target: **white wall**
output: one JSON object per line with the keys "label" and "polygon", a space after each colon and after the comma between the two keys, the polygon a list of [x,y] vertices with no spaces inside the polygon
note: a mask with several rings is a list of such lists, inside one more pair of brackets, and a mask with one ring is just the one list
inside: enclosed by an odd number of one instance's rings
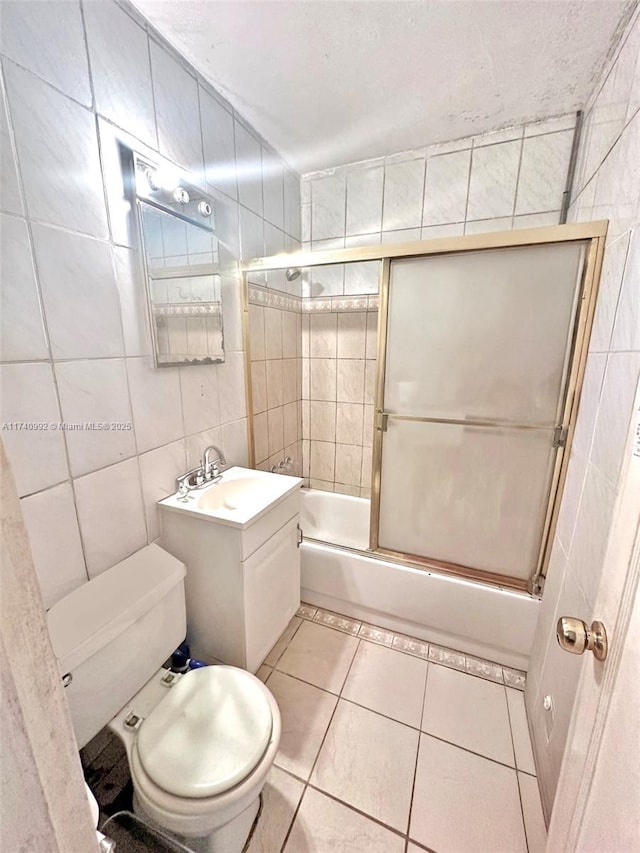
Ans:
{"label": "white wall", "polygon": [[[220,444],[231,463],[246,463],[246,422],[240,292],[235,262],[241,253],[247,257],[264,254],[266,243],[295,249],[300,239],[299,178],[229,105],[128,6],[100,0],[85,3],[52,1],[2,3],[1,26],[2,74],[2,235],[1,418],[2,422],[118,421],[132,424],[131,431],[89,432],[3,430],[2,434],[15,477],[46,606],[158,536],[155,502],[174,488],[174,478],[196,462],[207,443]],[[104,136],[98,133],[111,123],[180,165],[215,194],[223,268],[225,364],[155,370],[134,256],[122,237],[124,212],[111,202]]]}
{"label": "white wall", "polygon": [[[640,369],[640,14],[637,10],[612,58],[587,105],[569,221],[610,220],[597,307],[574,441],[546,588],[527,681],[526,700],[532,728],[543,797],[548,814],[553,802],[580,670],[580,660],[559,650],[555,637],[555,623],[560,616],[576,616],[589,622],[599,616],[592,608],[605,565],[603,560],[612,518],[615,492]],[[547,693],[553,697],[553,717],[542,709],[542,700]]]}

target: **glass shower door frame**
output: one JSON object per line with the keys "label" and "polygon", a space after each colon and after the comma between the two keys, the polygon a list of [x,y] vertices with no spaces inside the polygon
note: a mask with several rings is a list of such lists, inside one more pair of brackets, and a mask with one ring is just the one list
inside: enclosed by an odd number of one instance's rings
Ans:
{"label": "glass shower door frame", "polygon": [[[392,550],[380,546],[379,537],[383,435],[390,417],[399,420],[413,420],[426,423],[441,421],[437,418],[421,418],[393,415],[384,411],[385,380],[387,357],[387,337],[389,310],[389,292],[392,256],[385,259],[381,272],[375,405],[375,423],[373,445],[372,490],[370,534],[370,550],[383,557],[425,570],[433,569],[472,580],[539,595],[542,591],[556,524],[574,430],[601,267],[607,223],[599,222],[576,226],[555,226],[530,232],[504,232],[450,240],[447,249],[424,244],[424,250],[392,257],[420,257],[437,254],[453,254],[481,249],[494,249],[580,241],[589,243],[586,253],[582,283],[577,300],[562,399],[562,414],[554,445],[556,451],[536,568],[527,581],[517,578]],[[473,421],[468,426],[490,426],[494,424]],[[478,236],[483,238],[481,246],[478,242]]]}
{"label": "glass shower door frame", "polygon": [[[377,373],[375,403],[377,427],[374,431],[373,450],[370,546],[366,553],[374,553],[390,561],[427,571],[434,570],[475,581],[540,595],[545,578],[565,480],[583,378],[608,225],[606,220],[589,222],[410,242],[318,251],[300,251],[242,261],[239,266],[243,276],[243,332],[247,410],[251,412],[251,371],[248,323],[248,277],[249,273],[375,261],[381,261],[377,353]],[[462,566],[421,559],[407,553],[391,551],[379,547],[380,490],[383,406],[389,283],[391,260],[441,254],[559,243],[576,241],[589,242],[582,291],[578,304],[571,346],[570,365],[566,381],[562,417],[559,421],[563,427],[562,445],[556,455],[544,525],[544,531],[536,570],[528,582]],[[253,419],[249,415],[247,424],[250,464],[254,464],[253,453]]]}

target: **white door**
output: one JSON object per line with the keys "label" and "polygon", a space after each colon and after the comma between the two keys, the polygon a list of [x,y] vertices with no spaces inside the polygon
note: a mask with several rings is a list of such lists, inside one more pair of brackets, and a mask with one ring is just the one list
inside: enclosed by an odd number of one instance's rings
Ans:
{"label": "white door", "polygon": [[623,464],[602,579],[593,614],[568,613],[563,615],[603,621],[608,634],[609,648],[606,660],[600,663],[587,651],[582,659],[580,678],[549,829],[547,853],[596,853],[629,853],[640,850],[640,537],[638,525],[640,514],[640,393],[639,389]]}

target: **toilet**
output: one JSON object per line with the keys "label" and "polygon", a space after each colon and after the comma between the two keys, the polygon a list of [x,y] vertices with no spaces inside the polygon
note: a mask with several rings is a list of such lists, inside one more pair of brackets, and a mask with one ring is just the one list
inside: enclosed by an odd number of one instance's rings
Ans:
{"label": "toilet", "polygon": [[241,853],[259,810],[260,793],[278,750],[281,728],[280,711],[270,691],[252,673],[230,666],[210,666],[175,675],[161,666],[187,634],[184,587],[185,566],[153,543],[70,593],[50,609],[47,615],[52,646],[59,663],[79,749],[106,725],[122,739],[127,753],[134,792],[134,810],[138,816],[172,836],[197,853]]}

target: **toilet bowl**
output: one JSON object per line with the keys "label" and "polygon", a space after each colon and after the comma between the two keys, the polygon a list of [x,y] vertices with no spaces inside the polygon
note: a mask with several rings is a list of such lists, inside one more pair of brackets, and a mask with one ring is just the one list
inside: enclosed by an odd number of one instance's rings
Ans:
{"label": "toilet bowl", "polygon": [[178,675],[159,667],[185,636],[184,566],[157,546],[151,545],[71,593],[48,612],[49,632],[65,684],[76,736],[80,749],[106,724],[122,740],[126,748],[134,791],[134,811],[148,823],[177,838],[196,853],[241,853],[259,811],[260,793],[278,750],[282,723],[277,703],[266,686],[249,672],[230,666],[207,666]]}
{"label": "toilet bowl", "polygon": [[[198,853],[232,853],[242,850],[259,808],[259,796],[278,749],[281,730],[280,711],[270,691],[254,676],[243,670],[227,666],[211,666],[175,676],[162,669],[108,725],[122,739],[127,752],[134,791],[134,811],[149,823],[173,834]],[[171,689],[164,685],[168,677],[172,679]],[[135,719],[134,727],[126,722]]]}

